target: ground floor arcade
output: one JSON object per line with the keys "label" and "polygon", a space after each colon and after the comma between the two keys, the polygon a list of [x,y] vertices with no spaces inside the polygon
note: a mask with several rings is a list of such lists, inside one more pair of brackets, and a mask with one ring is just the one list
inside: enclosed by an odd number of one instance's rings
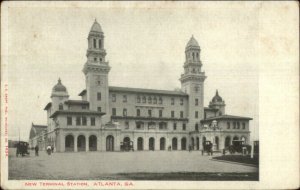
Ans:
{"label": "ground floor arcade", "polygon": [[232,144],[232,140],[244,140],[247,144],[249,140],[249,133],[199,133],[201,132],[191,134],[185,133],[156,132],[150,133],[130,131],[132,132],[123,132],[119,130],[86,131],[70,130],[63,130],[57,134],[55,144],[56,151],[61,152],[69,152],[92,151],[121,151],[120,144],[132,144],[134,151],[161,151],[172,150],[174,151],[181,150],[185,151],[190,149],[195,150],[202,150],[202,143],[206,140],[213,142],[213,151],[219,151],[227,147]]}

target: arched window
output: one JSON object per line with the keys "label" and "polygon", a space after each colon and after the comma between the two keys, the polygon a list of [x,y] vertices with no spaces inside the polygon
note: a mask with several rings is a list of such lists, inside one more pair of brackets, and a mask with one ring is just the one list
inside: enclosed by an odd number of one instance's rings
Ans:
{"label": "arched window", "polygon": [[195,58],[194,52],[192,54],[193,60],[194,62]]}
{"label": "arched window", "polygon": [[101,47],[102,49],[102,42],[100,38],[98,42],[99,44],[98,43],[100,49]]}
{"label": "arched window", "polygon": [[93,47],[96,48],[96,39],[93,39]]}
{"label": "arched window", "polygon": [[59,105],[59,110],[63,110],[63,104],[61,102]]}
{"label": "arched window", "polygon": [[198,61],[199,59],[199,53],[197,51],[196,55]]}

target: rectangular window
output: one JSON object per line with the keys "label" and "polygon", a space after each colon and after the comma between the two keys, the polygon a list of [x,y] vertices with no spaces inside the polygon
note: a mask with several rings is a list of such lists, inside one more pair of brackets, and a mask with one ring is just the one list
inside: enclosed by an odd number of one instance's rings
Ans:
{"label": "rectangular window", "polygon": [[100,112],[101,112],[101,107],[97,107],[97,111]]}
{"label": "rectangular window", "polygon": [[198,103],[198,99],[195,99],[195,105],[198,106],[199,102]]}
{"label": "rectangular window", "polygon": [[180,111],[180,118],[183,118],[183,111]]}
{"label": "rectangular window", "polygon": [[97,94],[97,100],[100,101],[101,99],[101,93],[99,91]]}
{"label": "rectangular window", "polygon": [[82,109],[84,110],[88,108],[87,107],[86,105],[82,105]]}
{"label": "rectangular window", "polygon": [[158,98],[154,97],[153,102],[153,104],[157,104],[157,99]]}
{"label": "rectangular window", "polygon": [[127,95],[123,95],[123,102],[127,102]]}
{"label": "rectangular window", "polygon": [[198,118],[198,111],[195,111],[195,118]]}
{"label": "rectangular window", "polygon": [[163,100],[162,102],[162,97],[159,97],[159,104],[162,104]]}
{"label": "rectangular window", "polygon": [[139,95],[137,98],[137,103],[140,103],[141,101],[141,99]]}
{"label": "rectangular window", "polygon": [[152,117],[152,110],[148,110],[148,116],[151,117]]}
{"label": "rectangular window", "polygon": [[182,130],[185,131],[186,129],[186,125],[187,124],[183,123]]}
{"label": "rectangular window", "polygon": [[129,122],[127,120],[125,123],[125,129],[129,129]]}
{"label": "rectangular window", "polygon": [[112,102],[116,102],[116,94],[112,94]]}
{"label": "rectangular window", "polygon": [[171,111],[171,117],[174,118],[175,116],[175,112],[173,111]]}
{"label": "rectangular window", "polygon": [[72,125],[72,117],[67,117],[67,125]]}
{"label": "rectangular window", "polygon": [[137,109],[137,116],[140,116],[140,109]]}
{"label": "rectangular window", "polygon": [[127,116],[127,109],[125,107],[123,110],[123,116]]}
{"label": "rectangular window", "polygon": [[237,122],[237,129],[240,129],[240,122]]}
{"label": "rectangular window", "polygon": [[175,103],[175,102],[174,98],[171,98],[171,105],[174,105]]}
{"label": "rectangular window", "polygon": [[233,129],[236,129],[236,122],[233,122]]}
{"label": "rectangular window", "polygon": [[183,105],[183,101],[184,102],[182,97],[180,100],[180,105]]}
{"label": "rectangular window", "polygon": [[112,108],[112,115],[115,116],[116,116],[116,108]]}
{"label": "rectangular window", "polygon": [[230,129],[230,122],[227,122],[227,129]]}
{"label": "rectangular window", "polygon": [[79,126],[81,125],[81,117],[76,117],[76,125]]}
{"label": "rectangular window", "polygon": [[91,126],[95,126],[95,117],[91,117]]}
{"label": "rectangular window", "polygon": [[245,123],[242,123],[242,125],[243,129],[247,128],[245,127]]}
{"label": "rectangular window", "polygon": [[150,97],[148,97],[148,103],[151,104],[152,102],[152,98]]}
{"label": "rectangular window", "polygon": [[163,110],[159,110],[159,117],[162,117],[163,114]]}
{"label": "rectangular window", "polygon": [[142,102],[145,103],[146,103],[146,97],[144,95],[142,98]]}
{"label": "rectangular window", "polygon": [[173,125],[173,130],[176,130],[177,126],[177,124],[175,122]]}
{"label": "rectangular window", "polygon": [[82,125],[85,126],[87,125],[87,118],[86,117],[82,117]]}

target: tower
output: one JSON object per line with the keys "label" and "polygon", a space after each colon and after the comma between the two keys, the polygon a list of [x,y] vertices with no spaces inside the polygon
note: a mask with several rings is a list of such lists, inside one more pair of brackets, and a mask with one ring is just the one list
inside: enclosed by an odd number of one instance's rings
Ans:
{"label": "tower", "polygon": [[58,82],[52,89],[51,97],[52,103],[52,113],[53,113],[58,110],[63,110],[67,108],[64,108],[64,103],[69,97],[66,87],[62,84],[61,80],[59,77]]}
{"label": "tower", "polygon": [[218,111],[217,115],[221,115],[225,114],[225,103],[222,98],[221,95],[220,97],[217,89],[216,92],[215,96],[214,96],[209,104],[210,109],[211,108],[218,109]]}
{"label": "tower", "polygon": [[84,66],[83,71],[85,75],[87,95],[87,99],[90,104],[90,110],[95,111],[99,111],[107,113],[103,119],[104,123],[109,117],[109,108],[108,104],[109,100],[108,74],[110,70],[109,63],[105,61],[106,51],[104,48],[104,34],[101,27],[99,23],[95,20],[92,26],[88,36],[88,47],[86,57],[87,55],[87,61]]}
{"label": "tower", "polygon": [[186,46],[185,51],[185,60],[184,67],[184,74],[182,74],[180,79],[181,83],[181,90],[189,95],[188,115],[189,119],[189,130],[193,131],[193,129],[197,130],[200,120],[204,118],[204,107],[203,103],[204,99],[204,81],[206,78],[205,73],[201,71],[202,64],[200,58],[200,47],[194,37],[192,36]]}

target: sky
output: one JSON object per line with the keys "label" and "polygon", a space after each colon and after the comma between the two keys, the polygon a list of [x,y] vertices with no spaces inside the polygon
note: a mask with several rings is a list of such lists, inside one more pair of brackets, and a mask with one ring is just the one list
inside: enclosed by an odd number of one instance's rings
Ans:
{"label": "sky", "polygon": [[50,100],[52,87],[56,84],[59,77],[67,88],[71,99],[81,99],[78,95],[85,87],[84,75],[81,71],[86,60],[87,40],[89,31],[95,19],[99,22],[104,32],[105,37],[104,46],[107,52],[106,58],[112,68],[109,74],[109,85],[114,86],[161,89],[172,90],[180,87],[179,77],[183,73],[184,53],[186,45],[192,34],[198,42],[201,48],[202,69],[207,77],[204,84],[204,105],[207,107],[217,88],[226,105],[226,114],[244,116],[254,118],[250,121],[251,139],[258,139],[259,123],[259,58],[258,53],[260,32],[259,15],[259,3],[250,3],[245,10],[245,5],[241,3],[227,3],[213,4],[208,2],[197,4],[173,3],[168,3],[163,7],[156,4],[138,3],[133,4],[111,3],[107,2],[93,6],[88,5],[79,7],[72,3],[67,6],[24,6],[11,7],[8,12],[7,36],[8,62],[7,70],[9,89],[9,138],[17,140],[19,131],[21,138],[28,141],[31,123],[46,125],[46,113],[43,109]]}

